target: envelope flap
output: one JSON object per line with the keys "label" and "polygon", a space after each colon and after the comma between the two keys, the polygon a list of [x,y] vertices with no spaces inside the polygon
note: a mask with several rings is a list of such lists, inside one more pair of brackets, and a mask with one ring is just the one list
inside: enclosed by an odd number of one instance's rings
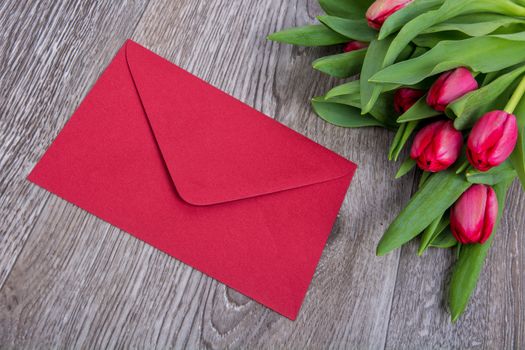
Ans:
{"label": "envelope flap", "polygon": [[130,40],[125,45],[128,65],[139,96],[169,173],[180,196],[191,205],[207,205],[243,199],[327,181],[347,175],[355,170],[354,164],[268,117]]}

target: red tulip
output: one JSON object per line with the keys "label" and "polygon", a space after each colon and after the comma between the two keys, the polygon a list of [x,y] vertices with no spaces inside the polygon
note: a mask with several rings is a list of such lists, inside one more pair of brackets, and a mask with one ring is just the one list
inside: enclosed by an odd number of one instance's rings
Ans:
{"label": "red tulip", "polygon": [[498,212],[498,202],[495,192],[492,187],[480,184],[472,185],[467,191],[466,190],[454,205],[451,210],[450,217],[450,224],[451,230],[455,238],[462,244],[477,243],[483,243],[491,236],[496,220]]}
{"label": "red tulip", "polygon": [[467,156],[472,166],[481,171],[485,171],[504,162],[512,152],[517,142],[518,132],[517,122],[515,116],[504,111],[495,110],[487,113],[478,120],[474,126],[468,138],[467,147]]}
{"label": "red tulip", "polygon": [[401,114],[405,112],[417,102],[424,94],[423,90],[419,90],[410,88],[400,88],[395,92],[394,97],[394,107],[397,113]]}
{"label": "red tulip", "polygon": [[369,26],[375,29],[380,29],[382,25],[388,17],[397,11],[409,4],[413,0],[377,0],[367,9],[366,16]]}
{"label": "red tulip", "polygon": [[427,104],[436,110],[441,112],[445,110],[448,104],[461,97],[467,93],[478,88],[478,84],[470,71],[467,68],[461,67],[454,70],[443,73],[435,82],[430,89],[427,98]]}
{"label": "red tulip", "polygon": [[419,131],[415,138],[411,148],[410,157],[416,161],[419,167],[423,170],[431,172],[438,172],[446,169],[456,161],[461,150],[462,144],[462,134],[453,127],[452,121],[441,120],[428,125]]}
{"label": "red tulip", "polygon": [[346,43],[343,48],[343,52],[349,52],[361,49],[367,47],[368,47],[368,43],[357,41],[351,41],[347,43]]}

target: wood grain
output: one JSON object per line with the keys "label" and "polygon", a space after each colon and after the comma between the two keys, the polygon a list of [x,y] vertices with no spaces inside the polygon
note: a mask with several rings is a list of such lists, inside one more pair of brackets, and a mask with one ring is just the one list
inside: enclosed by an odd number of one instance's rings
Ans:
{"label": "wood grain", "polygon": [[422,258],[416,258],[417,244],[411,244],[402,249],[387,343],[387,348],[396,349],[402,348],[415,349],[425,348],[430,346],[440,348],[522,349],[525,345],[525,317],[524,296],[525,286],[523,272],[525,260],[525,242],[522,235],[525,222],[525,195],[516,181],[509,192],[503,218],[488,257],[477,288],[465,313],[456,324],[451,324],[447,313],[443,312],[446,307],[447,285],[455,258],[452,251],[436,250],[430,251]]}
{"label": "wood grain", "polygon": [[[126,3],[107,1],[95,2],[8,1],[0,6],[2,69],[0,73],[1,105],[0,186],[0,347],[21,348],[49,347],[70,348],[98,347],[153,348],[384,348],[523,347],[525,342],[524,244],[518,233],[524,229],[524,195],[515,185],[501,228],[478,289],[465,318],[456,325],[449,325],[443,303],[443,289],[454,257],[443,251],[430,251],[424,259],[415,257],[413,244],[382,258],[374,257],[375,246],[386,226],[408,200],[414,183],[414,173],[394,182],[396,165],[386,161],[385,152],[393,135],[381,129],[344,130],[324,123],[314,115],[307,101],[337,83],[310,68],[313,59],[338,49],[297,48],[265,41],[266,34],[282,28],[312,22],[321,11],[315,1],[241,1],[155,0]],[[359,168],[330,237],[297,321],[290,321],[251,300],[24,180],[26,174],[40,157],[127,36],[259,110],[359,164]]]}

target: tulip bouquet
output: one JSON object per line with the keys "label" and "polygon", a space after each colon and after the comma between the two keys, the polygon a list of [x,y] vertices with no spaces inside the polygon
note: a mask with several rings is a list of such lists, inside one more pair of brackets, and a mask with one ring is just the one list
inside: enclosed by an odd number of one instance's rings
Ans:
{"label": "tulip bouquet", "polygon": [[341,53],[320,58],[313,62],[313,68],[337,78],[352,78],[311,101],[315,112],[326,121],[342,127],[380,126],[396,131],[388,155],[390,160],[397,161],[411,138],[409,157],[401,162],[396,178],[403,176],[416,166],[422,170],[419,188],[406,206],[390,225],[378,244],[377,255],[384,255],[419,236],[419,256],[429,248],[454,248],[458,254],[450,284],[449,304],[453,322],[462,314],[474,289],[502,213],[508,188],[516,177],[525,188],[525,79],[525,0],[359,0],[318,0],[326,15],[318,16],[319,24],[288,29],[269,35],[270,40],[305,46],[323,46],[342,45]]}

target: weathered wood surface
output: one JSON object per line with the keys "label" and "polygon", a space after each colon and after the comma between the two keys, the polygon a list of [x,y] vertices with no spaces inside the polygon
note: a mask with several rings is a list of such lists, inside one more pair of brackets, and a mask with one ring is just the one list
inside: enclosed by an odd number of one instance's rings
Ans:
{"label": "weathered wood surface", "polygon": [[[444,290],[454,256],[445,251],[429,251],[424,259],[415,256],[415,244],[380,259],[373,252],[383,230],[408,199],[414,183],[414,174],[394,182],[396,166],[386,160],[385,151],[393,135],[378,129],[351,130],[332,127],[315,117],[308,104],[309,98],[326,90],[336,82],[312,70],[308,63],[329,50],[296,48],[265,41],[266,34],[285,27],[312,22],[320,10],[315,1],[196,0],[90,1],[23,1],[7,0],[0,3],[0,141],[0,348],[83,347],[186,348],[393,348],[525,348],[525,244],[523,240],[525,196],[514,184],[502,224],[475,296],[465,316],[456,325],[450,325],[444,304]],[[25,181],[25,176],[51,142],[127,36],[290,127],[358,163],[360,167],[323,254],[298,319],[292,322],[68,203]]]}

